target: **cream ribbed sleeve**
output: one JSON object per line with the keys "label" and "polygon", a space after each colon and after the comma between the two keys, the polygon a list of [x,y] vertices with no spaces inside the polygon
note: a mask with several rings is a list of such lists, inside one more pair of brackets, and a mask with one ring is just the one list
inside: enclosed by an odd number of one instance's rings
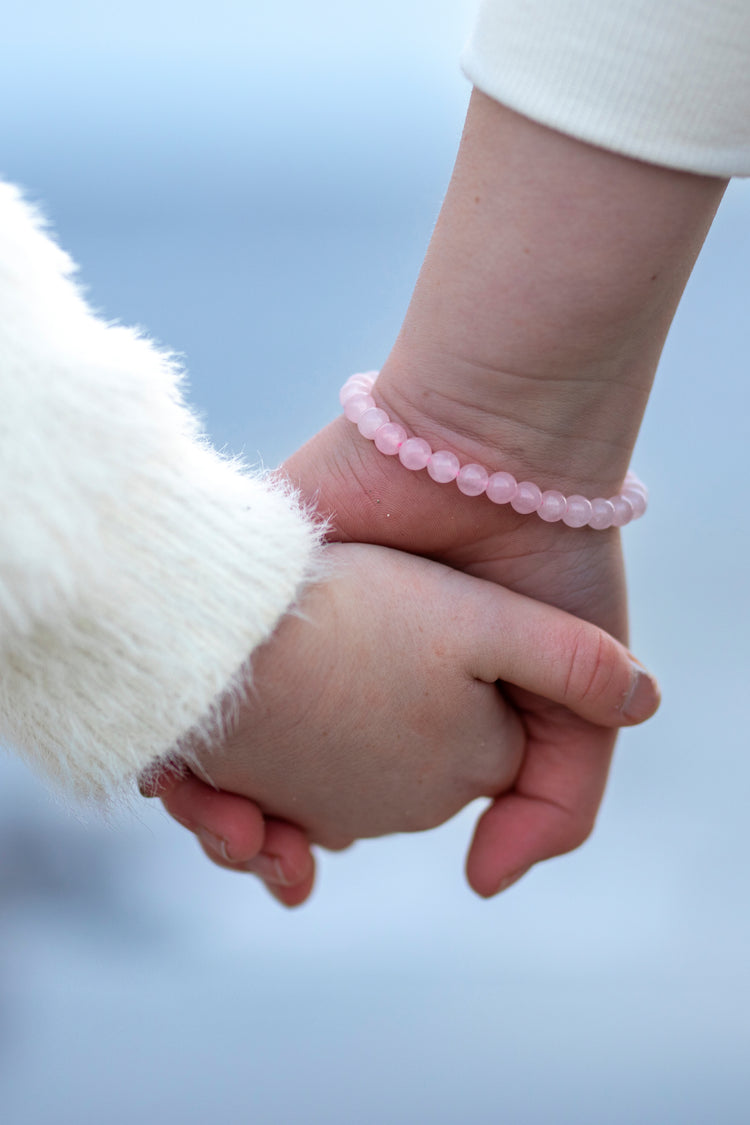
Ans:
{"label": "cream ribbed sleeve", "polygon": [[136,331],[105,323],[91,312],[72,279],[73,266],[13,187],[0,184],[0,741],[18,749],[32,765],[70,791],[95,796],[111,792],[169,749],[192,728],[210,734],[217,718],[217,703],[254,647],[268,637],[315,566],[319,531],[292,499],[211,450],[181,398],[177,364]]}
{"label": "cream ribbed sleeve", "polygon": [[643,160],[698,173],[721,176],[750,175],[750,2],[746,0],[484,0],[461,62],[468,77],[483,92],[524,115],[580,139]]}

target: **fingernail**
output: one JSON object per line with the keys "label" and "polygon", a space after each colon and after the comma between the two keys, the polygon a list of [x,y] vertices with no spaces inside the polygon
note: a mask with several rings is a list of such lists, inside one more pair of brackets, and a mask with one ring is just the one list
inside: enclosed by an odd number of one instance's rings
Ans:
{"label": "fingernail", "polygon": [[633,722],[640,722],[650,717],[658,707],[661,698],[660,691],[657,681],[643,666],[636,658],[631,657],[632,676],[630,689],[622,705],[621,710],[623,717]]}
{"label": "fingernail", "polygon": [[516,871],[505,877],[500,883],[497,889],[497,893],[501,893],[520,880],[530,869],[530,867],[526,867]]}
{"label": "fingernail", "polygon": [[294,884],[285,874],[280,859],[267,854],[260,854],[247,864],[247,870],[257,875],[265,882],[280,886],[289,886]]}
{"label": "fingernail", "polygon": [[198,834],[199,840],[211,850],[220,854],[225,861],[232,862],[231,858],[228,852],[228,845],[225,839],[205,830],[201,830]]}

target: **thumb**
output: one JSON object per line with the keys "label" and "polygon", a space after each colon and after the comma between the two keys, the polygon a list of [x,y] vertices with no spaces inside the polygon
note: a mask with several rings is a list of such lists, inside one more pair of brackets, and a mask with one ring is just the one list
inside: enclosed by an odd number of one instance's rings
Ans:
{"label": "thumb", "polygon": [[560,704],[591,723],[607,727],[635,725],[651,717],[660,705],[660,692],[656,680],[624,646],[603,630],[568,613],[479,579],[469,579],[475,588],[462,610],[462,620],[471,624],[463,637],[467,668],[475,678],[488,682],[502,680]]}

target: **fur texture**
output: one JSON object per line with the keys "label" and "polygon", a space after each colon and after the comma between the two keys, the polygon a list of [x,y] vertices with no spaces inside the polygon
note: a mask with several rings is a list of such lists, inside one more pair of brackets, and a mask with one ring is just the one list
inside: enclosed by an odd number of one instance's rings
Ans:
{"label": "fur texture", "polygon": [[238,672],[255,646],[267,639],[315,568],[320,530],[289,494],[217,454],[205,440],[180,394],[180,371],[173,358],[131,329],[106,323],[92,313],[73,280],[74,264],[49,236],[37,214],[11,185],[0,184],[0,735],[42,773],[75,794],[97,797],[111,793],[188,735],[210,739],[216,730],[219,697],[239,681]]}

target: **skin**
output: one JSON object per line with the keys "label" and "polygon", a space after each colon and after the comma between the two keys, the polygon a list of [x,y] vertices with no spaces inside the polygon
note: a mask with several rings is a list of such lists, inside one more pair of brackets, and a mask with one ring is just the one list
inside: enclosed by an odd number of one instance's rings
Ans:
{"label": "skin", "polygon": [[[552,700],[563,710],[605,729],[644,720],[657,708],[659,692],[654,682],[637,668],[627,650],[602,631],[556,609],[427,560],[378,547],[350,544],[327,548],[331,578],[307,590],[297,613],[284,618],[270,642],[254,655],[251,684],[224,743],[194,765],[208,783],[238,795],[249,794],[275,823],[294,821],[312,843],[340,849],[359,837],[428,829],[443,823],[476,797],[494,797],[511,789],[528,751],[530,736],[504,694],[510,685]],[[217,841],[206,841],[230,867],[233,860]]]}
{"label": "skin", "polygon": [[[376,402],[411,432],[460,457],[566,493],[606,496],[618,491],[627,468],[663,343],[684,287],[725,188],[725,181],[657,167],[589,146],[521,117],[474,91],[451,183],[398,340],[381,372],[375,391]],[[290,459],[283,471],[333,524],[335,539],[388,545],[428,557],[564,609],[626,639],[626,595],[619,533],[552,525],[459,493],[380,455],[349,423],[339,418]],[[467,864],[469,883],[482,895],[497,893],[536,862],[575,848],[590,834],[604,790],[615,734],[536,694],[514,686],[505,692],[527,734],[525,757],[512,789],[498,798],[481,818]]]}

